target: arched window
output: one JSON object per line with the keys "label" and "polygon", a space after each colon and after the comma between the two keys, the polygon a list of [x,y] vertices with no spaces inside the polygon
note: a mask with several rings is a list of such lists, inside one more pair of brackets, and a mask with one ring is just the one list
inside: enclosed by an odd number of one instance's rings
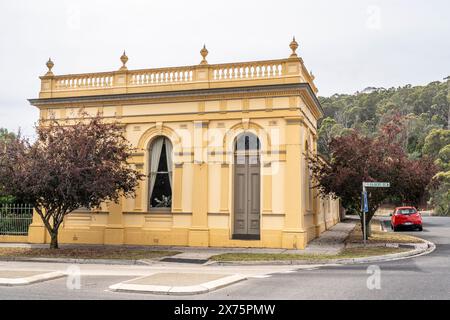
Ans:
{"label": "arched window", "polygon": [[149,148],[150,157],[149,190],[149,208],[163,208],[167,209],[171,207],[172,201],[172,169],[173,165],[172,158],[172,145],[169,139],[163,136],[161,136],[154,139]]}
{"label": "arched window", "polygon": [[248,157],[249,164],[258,164],[259,160],[260,143],[258,137],[252,133],[242,133],[236,138],[235,147],[235,155],[237,164],[245,164],[245,157]]}

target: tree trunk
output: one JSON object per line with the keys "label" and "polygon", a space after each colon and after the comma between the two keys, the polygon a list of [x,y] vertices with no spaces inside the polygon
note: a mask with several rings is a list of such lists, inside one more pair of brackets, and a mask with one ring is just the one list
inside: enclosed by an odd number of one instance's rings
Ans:
{"label": "tree trunk", "polygon": [[368,240],[368,239],[371,235],[371,221],[366,219],[366,240]]}
{"label": "tree trunk", "polygon": [[[368,214],[366,212],[366,241],[371,235],[371,219],[368,218]],[[361,214],[360,218],[361,228],[362,236],[362,240],[364,236],[363,221],[363,217]]]}
{"label": "tree trunk", "polygon": [[54,231],[50,233],[51,239],[50,245],[50,249],[58,249],[58,232],[56,231]]}

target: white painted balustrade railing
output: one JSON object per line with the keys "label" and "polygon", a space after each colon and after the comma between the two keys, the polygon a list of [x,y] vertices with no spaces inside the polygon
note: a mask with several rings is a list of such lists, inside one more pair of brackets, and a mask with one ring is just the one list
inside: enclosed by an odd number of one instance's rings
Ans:
{"label": "white painted balustrade railing", "polygon": [[54,64],[51,59],[47,62],[48,72],[42,77],[40,97],[43,98],[114,94],[160,91],[167,91],[207,88],[218,88],[240,86],[284,84],[289,83],[309,83],[313,91],[317,93],[317,89],[314,84],[314,77],[305,67],[302,60],[296,53],[298,45],[294,38],[289,46],[293,53],[286,59],[245,62],[239,63],[209,64],[206,59],[208,52],[205,46],[200,52],[203,59],[199,65],[165,68],[134,70],[128,70],[126,65],[128,58],[124,52],[120,59],[122,63],[122,67],[118,71],[97,73],[62,75],[55,76],[52,71]]}
{"label": "white painted balustrade railing", "polygon": [[279,62],[260,62],[256,63],[250,63],[230,64],[214,65],[212,66],[213,74],[212,81],[227,80],[242,80],[246,79],[269,78],[275,78],[282,77],[283,73],[282,64]]}
{"label": "white painted balustrade railing", "polygon": [[104,74],[100,73],[95,73],[91,74],[72,75],[62,76],[55,76],[55,90],[66,90],[71,89],[75,90],[79,89],[98,88],[108,88],[113,86],[113,73],[108,73]]}
{"label": "white painted balustrade railing", "polygon": [[[208,70],[209,77],[207,81],[213,82],[224,81],[237,81],[249,79],[261,79],[280,78],[284,76],[283,60],[276,61],[221,64],[202,66]],[[189,67],[149,69],[124,71],[127,76],[126,86],[133,87],[185,83],[190,83],[198,81],[195,76],[198,66],[187,66]],[[56,91],[79,90],[108,88],[112,88],[117,86],[115,78],[119,72],[98,73],[71,75],[54,76],[54,86],[52,89]]]}
{"label": "white painted balustrade railing", "polygon": [[128,84],[132,86],[159,84],[172,83],[189,82],[193,81],[193,77],[194,67],[182,67],[180,68],[151,69],[143,70],[129,71],[129,80]]}

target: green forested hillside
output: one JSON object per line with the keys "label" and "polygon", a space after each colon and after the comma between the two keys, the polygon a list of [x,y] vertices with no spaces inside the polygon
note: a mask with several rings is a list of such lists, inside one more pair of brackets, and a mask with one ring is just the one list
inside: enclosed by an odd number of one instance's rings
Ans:
{"label": "green forested hillside", "polygon": [[336,94],[330,97],[319,97],[325,114],[319,124],[319,137],[318,144],[319,152],[326,157],[330,157],[328,147],[329,143],[333,137],[344,135],[351,130],[356,130],[367,136],[374,136],[380,133],[379,129],[389,122],[394,121],[400,126],[401,132],[397,137],[398,141],[410,158],[419,158],[425,156],[429,156],[433,158],[441,171],[436,178],[440,187],[431,192],[431,202],[441,214],[449,214],[450,190],[450,163],[450,76],[441,81],[436,81],[424,86],[414,86],[408,85],[396,88],[369,88],[351,95],[347,94]]}
{"label": "green forested hillside", "polygon": [[396,116],[401,116],[405,129],[405,136],[404,147],[411,156],[418,157],[422,156],[422,150],[425,138],[432,129],[449,129],[449,118],[450,98],[449,93],[450,77],[447,77],[444,82],[436,81],[424,86],[414,86],[409,85],[402,87],[386,89],[382,88],[368,88],[352,95],[344,94],[336,94],[330,97],[319,97],[325,114],[320,124],[319,135],[319,149],[323,154],[327,154],[326,144],[332,136],[344,134],[348,129],[354,128],[367,135],[374,135],[381,126]]}

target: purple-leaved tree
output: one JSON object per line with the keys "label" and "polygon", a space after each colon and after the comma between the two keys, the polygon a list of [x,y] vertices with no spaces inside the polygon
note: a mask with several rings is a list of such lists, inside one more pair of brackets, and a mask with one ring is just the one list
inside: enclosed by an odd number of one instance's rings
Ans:
{"label": "purple-leaved tree", "polygon": [[48,120],[37,127],[37,140],[33,143],[19,136],[0,146],[0,194],[12,195],[33,205],[41,218],[51,238],[50,248],[58,248],[58,230],[66,215],[80,207],[95,208],[105,201],[117,201],[121,196],[130,197],[135,196],[135,190],[142,175],[131,167],[127,161],[133,153],[133,149],[123,134],[123,127],[117,123],[107,123],[102,120],[100,114],[92,118],[83,113],[80,118],[67,125],[62,124],[54,120]]}

